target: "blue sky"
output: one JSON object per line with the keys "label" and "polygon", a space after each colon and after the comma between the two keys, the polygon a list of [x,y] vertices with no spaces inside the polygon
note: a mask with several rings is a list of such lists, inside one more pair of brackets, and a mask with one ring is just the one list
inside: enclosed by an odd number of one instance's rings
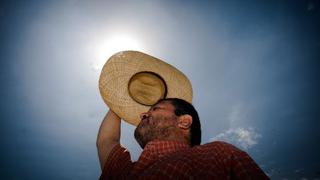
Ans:
{"label": "blue sky", "polygon": [[[112,53],[126,49],[139,50],[161,59],[175,66],[187,75],[192,82],[194,94],[193,103],[200,115],[203,131],[202,143],[216,140],[225,140],[248,152],[272,179],[320,179],[319,114],[319,90],[320,2],[316,0],[301,1],[124,1],[13,1],[1,2],[0,10],[1,26],[0,30],[1,74],[1,113],[0,117],[1,153],[0,179],[97,179],[101,174],[95,144],[97,132],[101,121],[108,109],[99,94],[98,81],[101,67]],[[131,151],[133,159],[137,159],[141,150],[133,137],[134,127],[124,122],[122,126],[122,144]]]}

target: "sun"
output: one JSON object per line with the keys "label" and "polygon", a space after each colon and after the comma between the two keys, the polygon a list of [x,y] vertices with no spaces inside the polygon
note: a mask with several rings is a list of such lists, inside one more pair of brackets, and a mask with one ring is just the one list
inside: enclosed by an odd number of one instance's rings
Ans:
{"label": "sun", "polygon": [[120,51],[129,50],[145,51],[145,47],[143,47],[142,43],[136,38],[127,34],[114,34],[116,35],[111,35],[100,40],[97,40],[94,44],[90,49],[92,50],[94,57],[93,61],[91,63],[91,68],[95,71],[100,72],[103,66],[108,59],[110,57],[114,54]]}

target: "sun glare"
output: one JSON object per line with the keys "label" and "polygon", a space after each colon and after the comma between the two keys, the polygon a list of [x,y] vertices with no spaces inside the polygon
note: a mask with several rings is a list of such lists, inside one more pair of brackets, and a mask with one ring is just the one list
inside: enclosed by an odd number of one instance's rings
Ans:
{"label": "sun glare", "polygon": [[95,57],[94,58],[93,62],[91,64],[92,69],[95,71],[100,71],[102,68],[105,62],[114,54],[120,51],[129,50],[133,50],[142,51],[146,50],[144,48],[138,40],[128,35],[122,34],[120,35],[114,35],[107,38],[103,38],[100,42],[96,42],[94,46],[93,52]]}

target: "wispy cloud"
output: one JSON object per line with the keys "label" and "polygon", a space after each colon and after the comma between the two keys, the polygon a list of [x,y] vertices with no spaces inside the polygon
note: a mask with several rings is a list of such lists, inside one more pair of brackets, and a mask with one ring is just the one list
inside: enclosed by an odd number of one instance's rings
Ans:
{"label": "wispy cloud", "polygon": [[225,141],[229,143],[233,144],[246,150],[257,144],[258,144],[258,140],[261,136],[261,134],[257,133],[254,129],[250,127],[251,128],[232,128],[225,131],[226,132],[221,133],[214,137],[210,139],[210,141],[214,141],[218,140]]}
{"label": "wispy cloud", "polygon": [[294,170],[294,173],[300,173],[304,171],[304,169],[303,168],[299,168],[299,169]]}

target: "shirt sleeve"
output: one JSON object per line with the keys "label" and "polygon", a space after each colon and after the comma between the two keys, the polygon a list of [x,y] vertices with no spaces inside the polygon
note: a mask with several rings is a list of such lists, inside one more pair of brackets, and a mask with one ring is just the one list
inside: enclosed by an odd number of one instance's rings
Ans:
{"label": "shirt sleeve", "polygon": [[248,180],[252,179],[253,180],[257,179],[262,180],[268,180],[269,178],[263,171],[249,155],[245,152],[238,149],[236,149],[232,154],[232,170],[231,179],[243,179]]}
{"label": "shirt sleeve", "polygon": [[129,173],[133,166],[133,162],[131,160],[130,154],[127,149],[123,147],[119,144],[117,144],[111,151],[104,166],[104,168],[100,177],[100,180],[111,179],[118,179],[122,177],[126,177]]}

